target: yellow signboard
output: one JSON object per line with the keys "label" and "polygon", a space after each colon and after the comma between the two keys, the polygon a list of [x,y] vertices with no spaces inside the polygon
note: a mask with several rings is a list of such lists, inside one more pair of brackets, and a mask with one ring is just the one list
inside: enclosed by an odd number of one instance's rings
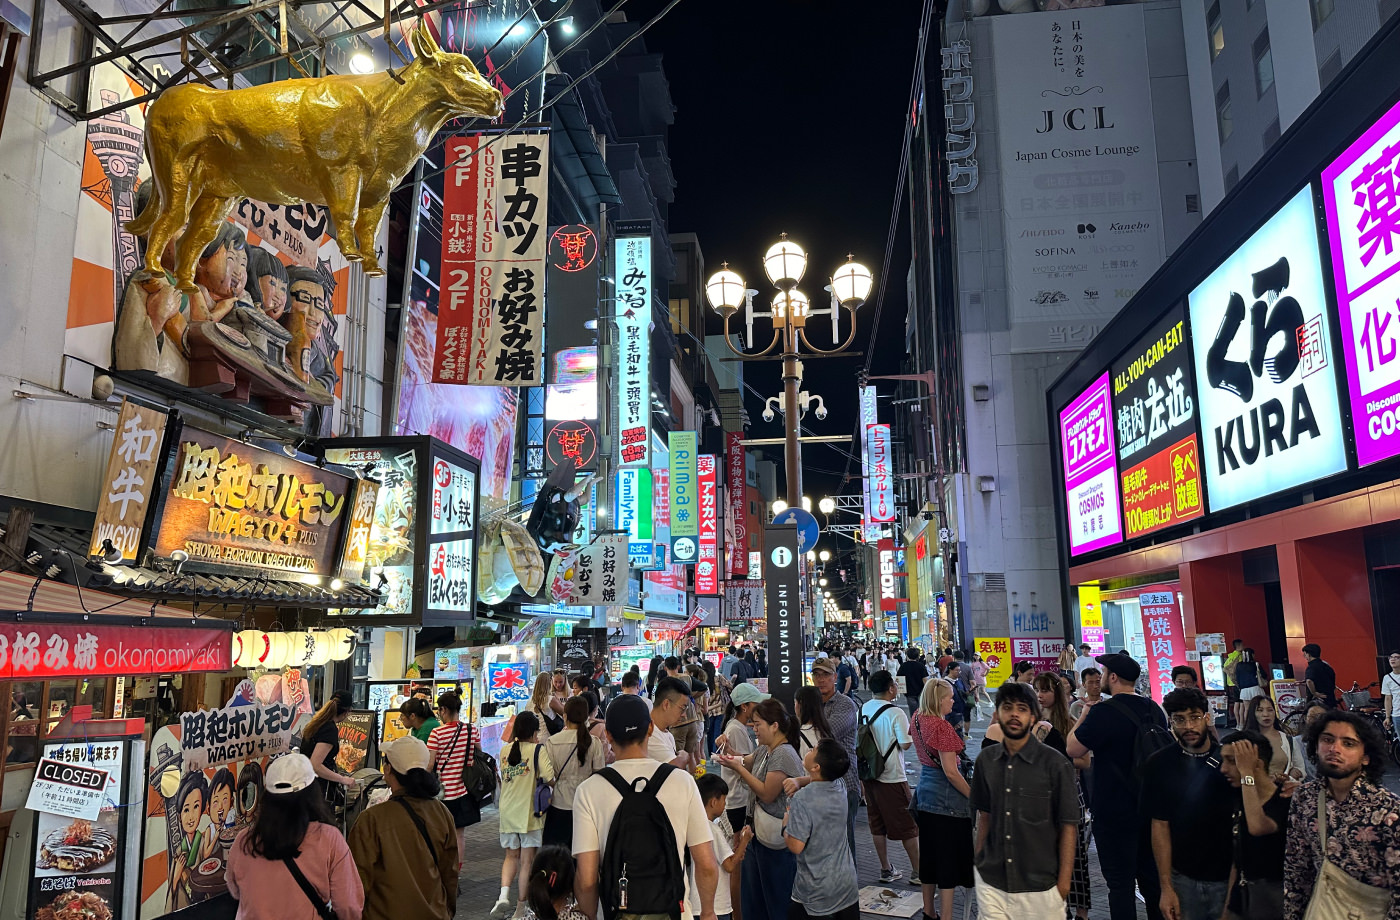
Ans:
{"label": "yellow signboard", "polygon": [[1102,628],[1102,614],[1100,596],[1100,590],[1099,586],[1082,585],[1077,588],[1078,594],[1081,627],[1090,628]]}
{"label": "yellow signboard", "polygon": [[1011,678],[1013,663],[1009,638],[978,638],[975,642],[975,649],[987,666],[986,685],[988,689],[995,689]]}

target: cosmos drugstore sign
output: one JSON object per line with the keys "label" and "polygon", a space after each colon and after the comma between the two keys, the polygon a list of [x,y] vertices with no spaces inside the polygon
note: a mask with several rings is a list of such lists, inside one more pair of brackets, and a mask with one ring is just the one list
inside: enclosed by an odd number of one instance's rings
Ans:
{"label": "cosmos drugstore sign", "polygon": [[1211,510],[1222,510],[1345,470],[1347,462],[1335,375],[1331,323],[1328,315],[1312,188],[1304,188],[1189,295],[1191,326],[1196,331],[1195,368],[1198,381],[1205,468]]}

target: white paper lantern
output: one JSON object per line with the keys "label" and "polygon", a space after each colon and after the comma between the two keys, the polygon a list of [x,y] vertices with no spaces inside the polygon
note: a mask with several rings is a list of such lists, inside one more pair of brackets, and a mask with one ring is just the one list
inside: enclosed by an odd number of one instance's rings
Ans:
{"label": "white paper lantern", "polygon": [[266,667],[273,670],[280,669],[287,665],[288,660],[293,650],[293,643],[292,636],[283,632],[268,633],[268,652],[262,663]]}
{"label": "white paper lantern", "polygon": [[301,668],[314,664],[315,642],[314,632],[308,629],[300,632],[288,634],[291,643],[291,647],[286,666]]}
{"label": "white paper lantern", "polygon": [[353,630],[346,628],[331,629],[328,634],[331,641],[332,650],[330,654],[330,659],[339,661],[348,659],[353,652],[355,635]]}
{"label": "white paper lantern", "polygon": [[262,630],[254,629],[241,630],[237,635],[240,652],[235,661],[236,667],[251,668],[259,666],[267,651],[267,642],[266,635]]}
{"label": "white paper lantern", "polygon": [[313,630],[309,632],[312,637],[313,649],[307,664],[318,666],[324,665],[329,661],[334,650],[334,643],[329,633],[324,630]]}

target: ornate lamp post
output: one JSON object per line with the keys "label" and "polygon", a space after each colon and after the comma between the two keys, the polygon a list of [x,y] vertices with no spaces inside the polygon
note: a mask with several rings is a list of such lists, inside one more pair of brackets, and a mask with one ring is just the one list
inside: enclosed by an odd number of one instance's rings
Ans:
{"label": "ornate lamp post", "polygon": [[[820,399],[801,392],[803,347],[814,357],[828,357],[846,350],[856,338],[855,311],[866,301],[873,283],[871,272],[851,257],[830,276],[831,306],[816,309],[797,287],[805,272],[807,256],[803,249],[784,234],[764,255],[764,271],[777,290],[768,312],[754,312],[752,298],[757,292],[748,290],[744,279],[724,265],[706,284],[708,302],[724,320],[724,340],[732,352],[742,358],[763,358],[781,347],[783,394],[779,406],[785,421],[785,459],[788,505],[800,507],[802,491],[799,419],[809,404]],[[774,328],[772,342],[760,352],[744,351],[732,344],[730,320],[742,305],[752,347],[753,317],[769,318]],[[822,349],[812,345],[805,334],[809,317],[830,315],[833,342],[840,340],[840,312],[850,311],[849,332],[836,348]],[[824,406],[818,414],[825,416]]]}

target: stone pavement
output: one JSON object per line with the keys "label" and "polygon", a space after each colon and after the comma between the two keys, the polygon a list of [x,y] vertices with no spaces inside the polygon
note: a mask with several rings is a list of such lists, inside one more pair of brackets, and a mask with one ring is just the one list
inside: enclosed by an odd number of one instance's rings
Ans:
{"label": "stone pavement", "polygon": [[[496,812],[493,805],[486,810],[480,823],[466,830],[466,856],[460,878],[457,920],[485,920],[500,888],[500,872],[503,855],[499,846]],[[880,870],[862,808],[856,823],[856,856],[858,880],[861,887],[877,884]],[[1096,853],[1091,841],[1090,854],[1090,871],[1092,902],[1090,918],[1108,918],[1107,893],[1098,865]],[[917,890],[907,883],[911,868],[901,845],[891,842],[889,849],[891,861],[904,875],[904,879],[888,887],[901,892]],[[975,905],[969,908],[967,893],[959,891],[955,903],[955,919],[976,915]],[[974,722],[969,754],[975,759],[987,722]],[[912,749],[906,753],[906,769],[910,776],[911,785],[917,783],[918,763]],[[1145,917],[1145,910],[1139,905],[1139,917]],[[867,920],[878,915],[864,914]],[[922,920],[917,913],[913,920]]]}

